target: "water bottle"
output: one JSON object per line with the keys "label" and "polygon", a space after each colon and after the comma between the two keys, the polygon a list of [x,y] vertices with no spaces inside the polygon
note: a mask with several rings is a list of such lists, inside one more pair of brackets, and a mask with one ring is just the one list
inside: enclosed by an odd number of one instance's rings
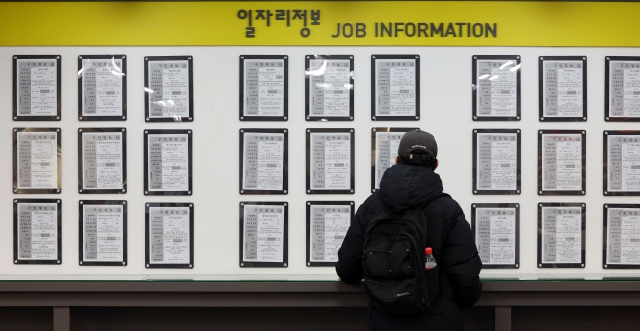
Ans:
{"label": "water bottle", "polygon": [[436,259],[435,258],[432,253],[432,249],[431,247],[427,247],[426,249],[425,247],[425,270],[430,270],[436,267],[437,265]]}

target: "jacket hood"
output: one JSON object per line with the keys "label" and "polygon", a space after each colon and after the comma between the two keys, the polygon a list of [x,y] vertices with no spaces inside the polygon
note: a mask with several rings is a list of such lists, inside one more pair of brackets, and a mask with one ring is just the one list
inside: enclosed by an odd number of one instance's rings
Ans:
{"label": "jacket hood", "polygon": [[443,192],[443,186],[440,176],[432,170],[425,167],[397,164],[387,169],[383,175],[381,180],[379,193],[382,200],[395,211],[399,212],[409,209],[419,207],[430,198]]}

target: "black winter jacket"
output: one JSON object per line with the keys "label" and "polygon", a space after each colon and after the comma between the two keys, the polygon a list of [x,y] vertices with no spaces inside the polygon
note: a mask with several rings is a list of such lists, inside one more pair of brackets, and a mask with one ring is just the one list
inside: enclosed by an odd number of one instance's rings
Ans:
{"label": "black winter jacket", "polygon": [[[443,196],[422,207],[428,222],[428,238],[440,270],[439,279],[439,293],[424,314],[416,316],[402,316],[385,314],[369,309],[369,324],[371,330],[440,330],[445,331],[464,330],[464,316],[459,309],[471,306],[479,299],[482,287],[479,275],[482,266],[469,225],[459,204],[449,197]],[[335,265],[337,273],[344,283],[357,283],[363,279],[362,255],[364,250],[363,243],[365,231],[373,216],[385,203],[397,212],[422,206],[428,199],[442,193],[443,188],[440,176],[426,167],[403,165],[395,165],[385,171],[378,191],[370,196],[359,208],[338,253],[339,262]]]}

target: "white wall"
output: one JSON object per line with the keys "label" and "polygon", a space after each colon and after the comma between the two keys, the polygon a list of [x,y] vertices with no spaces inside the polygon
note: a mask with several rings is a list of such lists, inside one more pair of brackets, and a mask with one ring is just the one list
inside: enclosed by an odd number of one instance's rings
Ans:
{"label": "white wall", "polygon": [[[602,203],[633,203],[640,199],[631,197],[604,197],[602,193],[602,130],[639,129],[638,123],[604,123],[604,56],[630,56],[640,54],[640,50],[632,48],[420,47],[65,47],[0,47],[0,108],[4,114],[0,123],[0,149],[5,157],[0,157],[0,207],[3,214],[0,235],[0,274],[64,274],[68,275],[87,274],[183,274],[220,274],[243,274],[308,275],[309,279],[320,278],[319,274],[334,274],[333,268],[310,268],[305,266],[305,201],[310,200],[355,200],[359,205],[370,193],[370,129],[375,126],[411,127],[418,126],[434,134],[438,141],[440,166],[437,172],[443,177],[445,190],[459,202],[469,219],[471,203],[521,203],[520,269],[484,271],[484,275],[534,274],[541,277],[551,270],[536,268],[537,202],[587,202],[586,269],[561,269],[569,273],[602,273]],[[194,194],[189,197],[144,197],[143,192],[143,129],[186,128],[194,130]],[[241,196],[238,192],[238,129],[243,128],[283,128],[289,128],[289,194],[284,196]],[[238,202],[243,201],[289,201],[289,267],[284,269],[241,269],[238,265]],[[350,54],[355,56],[355,120],[351,122],[305,122],[304,117],[304,56],[308,54]],[[371,54],[419,54],[421,58],[421,119],[417,122],[372,122],[370,118],[370,58]],[[128,58],[128,118],[126,122],[78,122],[77,117],[77,56],[84,54],[125,54]],[[128,192],[123,195],[80,195],[77,191],[77,129],[81,127],[112,127],[126,126],[128,143]],[[144,269],[144,202],[175,202],[195,203],[195,267],[191,270]],[[329,128],[334,127],[356,128],[356,193],[352,195],[306,195],[305,190],[305,128]],[[283,54],[289,56],[289,120],[285,122],[239,122],[238,117],[239,58],[241,54]],[[78,201],[82,199],[127,199],[129,207],[128,267],[90,267],[78,265]],[[144,123],[143,56],[192,55],[194,67],[194,123]],[[62,127],[62,195],[16,195],[12,193],[12,127]],[[522,130],[522,194],[518,196],[472,196],[472,128],[518,128]],[[13,265],[12,198],[51,198],[57,197],[63,200],[63,265]],[[12,55],[57,54],[62,55],[62,122],[15,122],[11,120],[12,104]],[[471,55],[499,55],[521,55],[522,120],[518,122],[472,122],[471,117]],[[538,121],[538,55],[583,55],[588,57],[588,122],[542,123]],[[587,131],[587,196],[538,197],[537,192],[537,129],[582,129]],[[607,270],[608,274],[633,271]]]}

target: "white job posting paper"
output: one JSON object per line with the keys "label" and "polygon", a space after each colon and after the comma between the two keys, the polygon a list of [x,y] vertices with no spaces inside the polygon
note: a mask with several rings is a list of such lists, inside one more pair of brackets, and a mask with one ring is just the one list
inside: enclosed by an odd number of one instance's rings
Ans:
{"label": "white job posting paper", "polygon": [[83,232],[83,261],[90,262],[122,262],[124,251],[124,219],[123,206],[119,205],[93,205],[83,204],[83,224],[82,228]]}
{"label": "white job posting paper", "polygon": [[244,132],[243,160],[243,190],[283,190],[284,170],[284,133],[264,133]]}
{"label": "white job posting paper", "polygon": [[614,192],[618,191],[623,192],[636,192],[640,191],[640,135],[607,135],[608,165],[608,177],[607,175],[608,186],[607,190]]}
{"label": "white job posting paper", "polygon": [[416,116],[416,110],[417,106],[416,97],[417,76],[415,59],[376,59],[376,68],[375,75],[376,103],[376,116]]}
{"label": "white job posting paper", "polygon": [[511,70],[517,64],[512,60],[477,60],[477,90],[476,95],[477,115],[491,117],[517,117],[517,70]]}
{"label": "white job posting paper", "polygon": [[83,189],[123,189],[123,132],[82,132]]}
{"label": "white job posting paper", "polygon": [[542,207],[542,263],[582,263],[582,211],[581,207]]}
{"label": "white job posting paper", "polygon": [[543,102],[543,115],[546,117],[583,117],[583,61],[544,61]]}
{"label": "white job posting paper", "polygon": [[18,203],[18,260],[58,260],[58,207],[56,203]]}
{"label": "white job posting paper", "polygon": [[350,224],[352,211],[351,210],[352,206],[348,205],[312,205],[310,208],[311,211],[310,216],[310,252],[309,260],[312,262],[338,262],[338,251],[341,246]]}
{"label": "white job posting paper", "polygon": [[243,90],[244,97],[243,104],[244,116],[268,116],[279,117],[284,116],[285,102],[285,79],[284,75],[285,59],[244,59],[244,75],[243,79],[244,83]]}
{"label": "white job posting paper", "polygon": [[476,208],[476,241],[479,255],[483,264],[488,265],[514,265],[516,262],[516,236],[516,208]]}
{"label": "white job posting paper", "polygon": [[633,263],[635,264],[640,263],[640,218],[636,211],[631,215],[625,215],[621,217],[620,236],[620,248],[621,252],[620,263]]}
{"label": "white job posting paper", "polygon": [[640,61],[609,61],[609,70],[609,117],[640,117]]}
{"label": "white job posting paper", "polygon": [[583,138],[581,134],[543,134],[542,141],[542,178],[542,190],[582,190],[582,140]]}
{"label": "white job posting paper", "polygon": [[191,263],[190,238],[190,211],[189,207],[149,207],[149,239],[150,263],[155,264],[187,264]]}
{"label": "white job posting paper", "polygon": [[477,158],[476,162],[477,180],[477,190],[517,190],[517,163],[518,159],[517,148],[517,133],[477,133]]}
{"label": "white job posting paper", "polygon": [[57,116],[58,92],[57,80],[58,70],[57,59],[17,59],[16,82],[17,80],[17,112],[18,116]]}
{"label": "white job posting paper", "polygon": [[400,141],[405,132],[375,132],[375,139],[375,189],[379,189],[381,179],[386,170],[395,164],[395,159],[398,154],[398,149]]}
{"label": "white job posting paper", "polygon": [[82,59],[82,116],[122,116],[123,112],[123,79],[122,65],[123,59]]}
{"label": "white job posting paper", "polygon": [[57,169],[58,165],[58,155],[57,132],[17,132],[17,142],[18,154],[16,166],[18,170],[18,189],[58,189]]}
{"label": "white job posting paper", "polygon": [[318,59],[314,59],[310,61],[309,76],[310,81],[309,88],[310,101],[309,108],[309,115],[314,116],[337,117],[350,117],[350,98],[352,67],[351,69],[350,60]]}
{"label": "white job posting paper", "polygon": [[606,264],[627,264],[640,265],[640,208],[615,208],[609,207],[607,210],[607,226],[606,230],[607,236],[607,249]]}
{"label": "white job posting paper", "polygon": [[311,140],[311,151],[310,155],[311,173],[311,189],[316,190],[347,190],[352,189],[351,184],[351,134],[347,132],[343,133],[312,133],[310,134]]}
{"label": "white job posting paper", "polygon": [[243,251],[243,261],[252,262],[273,262],[280,263],[284,261],[284,235],[285,231],[284,212],[285,207],[278,205],[250,205],[244,204],[244,222],[243,227],[244,231],[243,236],[244,240]]}
{"label": "white job posting paper", "polygon": [[190,86],[189,67],[189,60],[178,60],[176,61],[148,61],[148,76],[149,87],[154,93],[147,93],[149,100],[149,118],[188,118],[190,110],[190,99],[189,90]]}
{"label": "white job posting paper", "polygon": [[188,149],[189,139],[189,134],[149,134],[148,137],[148,182],[150,191],[189,191],[189,153]]}

